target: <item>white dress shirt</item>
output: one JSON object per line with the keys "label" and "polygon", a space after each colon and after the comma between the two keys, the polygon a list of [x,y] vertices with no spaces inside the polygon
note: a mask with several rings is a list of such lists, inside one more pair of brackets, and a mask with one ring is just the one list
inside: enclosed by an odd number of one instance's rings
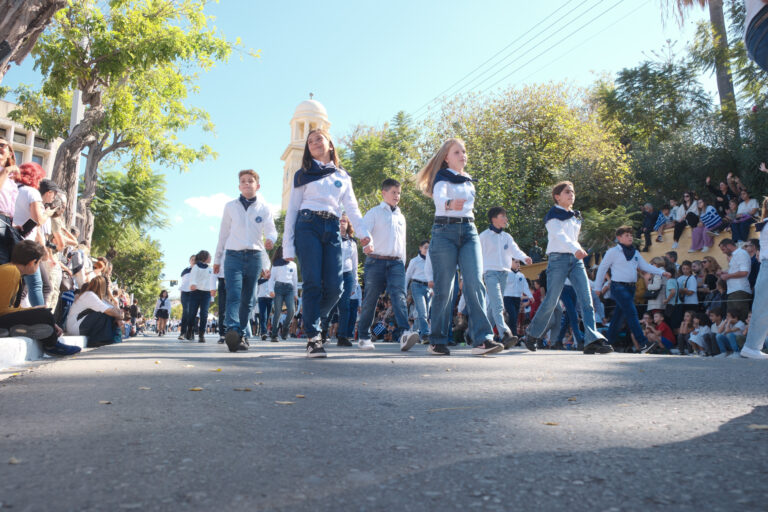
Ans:
{"label": "white dress shirt", "polygon": [[191,267],[187,267],[182,273],[181,275],[179,288],[180,292],[189,292],[190,290]]}
{"label": "white dress shirt", "polygon": [[406,221],[399,207],[395,207],[394,212],[389,204],[383,202],[369,210],[363,218],[363,224],[370,234],[371,241],[368,247],[372,248],[375,255],[399,258],[404,264],[406,260]]}
{"label": "white dress shirt", "polygon": [[225,250],[252,250],[265,251],[263,240],[265,238],[275,243],[278,236],[271,211],[261,197],[257,195],[257,200],[246,211],[239,199],[228,202],[224,208],[219,235],[219,239],[214,260],[216,264],[221,265]]}
{"label": "white dress shirt", "polygon": [[497,233],[490,229],[488,229],[479,234],[479,239],[482,251],[483,271],[509,271],[511,267],[513,258],[524,262],[528,257],[518,246],[511,235],[504,231]]}
{"label": "white dress shirt", "polygon": [[357,234],[361,240],[370,236],[363,224],[362,219],[349,175],[342,169],[322,178],[299,187],[294,187],[292,182],[289,205],[286,211],[283,240],[283,252],[284,258],[296,258],[294,240],[295,226],[299,210],[306,210],[328,212],[338,217],[342,215],[342,206]]}
{"label": "white dress shirt", "polygon": [[530,298],[533,298],[526,277],[520,272],[510,271],[507,276],[504,293],[504,296],[521,298],[524,295]]}
{"label": "white dress shirt", "polygon": [[297,266],[293,261],[289,261],[286,265],[274,266],[273,265],[270,278],[272,291],[276,282],[288,283],[292,285],[294,290],[294,295],[298,298],[298,289]]}
{"label": "white dress shirt", "polygon": [[[355,276],[357,276],[358,260],[358,252],[357,243],[351,238],[346,239],[342,239],[341,245],[342,249],[342,272],[355,272]],[[356,281],[357,277],[355,277]]]}
{"label": "white dress shirt", "polygon": [[679,206],[672,207],[670,213],[670,218],[676,222],[680,222],[685,219],[686,211],[684,205],[677,205]]}
{"label": "white dress shirt", "polygon": [[[732,254],[729,264],[728,273],[734,273],[743,271],[750,272],[751,268],[751,259],[749,255],[744,249],[738,248]],[[732,278],[727,280],[727,293],[729,294],[738,291],[744,291],[752,295],[752,290],[748,280],[748,273],[747,276],[740,278]]]}
{"label": "white dress shirt", "polygon": [[262,283],[257,285],[257,298],[271,298],[270,294],[274,291],[273,287],[274,283],[271,279],[267,279]]}
{"label": "white dress shirt", "polygon": [[190,288],[195,285],[196,290],[207,291],[211,291],[212,269],[210,265],[196,263],[192,268],[190,275],[189,284]]}
{"label": "white dress shirt", "polygon": [[[474,214],[473,210],[475,197],[475,188],[471,181],[458,184],[451,183],[447,181],[441,181],[433,185],[433,199],[435,206],[435,216],[460,217],[465,217],[474,218]],[[462,210],[446,210],[446,202],[450,200],[456,200],[461,199],[465,200]],[[452,173],[458,175],[460,174],[451,169],[446,169]]]}
{"label": "white dress shirt", "polygon": [[621,246],[618,244],[606,252],[599,266],[595,280],[599,287],[603,285],[607,271],[611,269],[611,280],[615,282],[630,283],[636,283],[638,278],[637,272],[638,268],[642,271],[657,275],[663,275],[664,269],[652,265],[645,261],[640,252],[636,250],[633,257],[628,261],[625,256]]}
{"label": "white dress shirt", "polygon": [[[553,218],[548,221],[545,225],[548,232],[548,243],[546,251],[547,254],[556,253],[567,253],[574,254],[578,251],[583,249],[578,240],[582,221],[574,216],[566,220],[561,220]],[[556,204],[556,208],[565,209]]]}
{"label": "white dress shirt", "polygon": [[[429,253],[423,258],[419,255],[411,259],[406,270],[406,284],[411,280],[416,280],[429,283],[428,282],[432,280],[432,275],[426,273],[426,266],[429,259]],[[431,261],[430,263],[430,270],[431,268]]]}

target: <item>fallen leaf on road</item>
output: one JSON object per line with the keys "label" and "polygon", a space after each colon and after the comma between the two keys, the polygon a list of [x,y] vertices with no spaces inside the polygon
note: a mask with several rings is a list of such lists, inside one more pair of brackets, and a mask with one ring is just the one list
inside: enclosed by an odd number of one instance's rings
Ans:
{"label": "fallen leaf on road", "polygon": [[257,372],[253,372],[256,374],[263,374],[263,371],[255,371]]}
{"label": "fallen leaf on road", "polygon": [[422,374],[421,377],[431,377],[431,374]]}
{"label": "fallen leaf on road", "polygon": [[263,385],[263,382],[254,382],[254,384],[259,385]]}
{"label": "fallen leaf on road", "polygon": [[768,425],[758,424],[751,424],[746,428],[753,430],[768,430]]}
{"label": "fallen leaf on road", "polygon": [[109,405],[113,403],[111,401],[103,400],[98,402],[100,403],[99,404],[105,405]]}
{"label": "fallen leaf on road", "polygon": [[139,387],[139,390],[151,390],[151,388],[149,387],[141,386],[143,387]]}
{"label": "fallen leaf on road", "polygon": [[234,391],[249,392],[253,391],[252,390],[251,388],[234,388]]}
{"label": "fallen leaf on road", "polygon": [[210,371],[215,372],[221,372],[222,370],[221,368],[217,368],[215,369]]}
{"label": "fallen leaf on road", "polygon": [[295,404],[295,402],[289,401],[275,401],[275,404],[282,405],[291,405]]}
{"label": "fallen leaf on road", "polygon": [[103,370],[96,370],[96,373],[102,373],[105,371]]}
{"label": "fallen leaf on road", "polygon": [[624,403],[622,404],[617,404],[617,407],[629,407],[629,404]]}
{"label": "fallen leaf on road", "polygon": [[161,361],[157,360],[153,363],[156,364],[161,364]]}
{"label": "fallen leaf on road", "polygon": [[192,387],[194,388],[189,388],[189,391],[201,391],[204,389],[200,387]]}
{"label": "fallen leaf on road", "polygon": [[12,457],[8,460],[8,464],[13,465],[21,464],[19,463],[22,462],[18,459],[14,457]]}
{"label": "fallen leaf on road", "polygon": [[188,368],[193,368],[194,366],[195,365],[188,364],[183,367]]}
{"label": "fallen leaf on road", "polygon": [[570,397],[566,400],[571,401],[577,401],[577,398],[575,397]]}
{"label": "fallen leaf on road", "polygon": [[559,424],[560,423],[552,422],[545,422],[542,424],[549,426],[558,426]]}
{"label": "fallen leaf on road", "polygon": [[299,394],[295,395],[297,399],[298,398],[304,399],[305,397],[305,395]]}
{"label": "fallen leaf on road", "polygon": [[447,411],[460,410],[466,410],[477,409],[481,407],[473,406],[471,407],[457,407],[439,408],[429,409],[427,412],[431,413]]}

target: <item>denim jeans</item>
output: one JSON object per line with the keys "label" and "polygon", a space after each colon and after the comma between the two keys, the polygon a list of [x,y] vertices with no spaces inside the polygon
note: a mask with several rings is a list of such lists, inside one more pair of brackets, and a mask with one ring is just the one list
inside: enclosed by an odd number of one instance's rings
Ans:
{"label": "denim jeans", "polygon": [[262,256],[261,251],[249,250],[240,251],[226,250],[224,267],[227,294],[226,299],[226,312],[225,321],[227,331],[234,330],[244,337],[249,322],[249,318],[255,301],[255,293],[257,281],[261,272],[262,262]]}
{"label": "denim jeans", "polygon": [[349,339],[354,339],[355,333],[355,326],[357,322],[358,312],[359,307],[360,303],[359,299],[350,299],[349,303],[350,313],[347,326],[347,333]]}
{"label": "denim jeans", "polygon": [[31,307],[41,306],[45,305],[43,290],[43,282],[41,272],[40,268],[33,274],[22,276],[27,290],[27,296]]}
{"label": "denim jeans", "polygon": [[293,318],[295,311],[295,291],[292,283],[288,283],[277,281],[274,286],[273,316],[272,321],[271,337],[277,337],[279,322],[282,312],[282,306],[286,306],[285,330],[286,332]]}
{"label": "denim jeans", "polygon": [[725,353],[730,351],[735,353],[740,351],[736,338],[735,333],[728,333],[724,334],[716,334],[716,342],[721,353]]}
{"label": "denim jeans", "polygon": [[220,277],[217,279],[218,283],[217,297],[218,313],[218,332],[220,336],[224,336],[226,333],[226,320],[225,322],[226,314],[226,279]]}
{"label": "denim jeans", "polygon": [[342,253],[338,219],[325,219],[308,210],[300,210],[295,227],[295,249],[301,268],[303,281],[302,298],[302,316],[305,333],[308,338],[313,338],[319,333],[321,318],[327,315],[338,301],[342,293]]}
{"label": "denim jeans", "polygon": [[585,331],[584,333],[585,345],[603,337],[596,329],[594,318],[594,309],[591,297],[591,293],[583,261],[576,258],[572,253],[550,253],[547,268],[547,292],[545,297],[538,309],[527,331],[528,335],[537,338],[543,338],[553,313],[559,302],[566,278],[569,278],[577,296],[577,300],[582,306],[582,319]]}
{"label": "denim jeans", "polygon": [[369,339],[377,302],[382,292],[386,290],[390,298],[397,328],[392,333],[392,341],[399,341],[400,334],[409,329],[405,292],[405,267],[402,260],[386,260],[367,257],[364,266],[364,293],[359,320],[359,339]]}
{"label": "denim jeans", "polygon": [[417,314],[416,324],[421,338],[430,337],[429,318],[429,311],[431,299],[429,292],[429,287],[423,284],[412,281],[411,284],[411,292]]}
{"label": "denim jeans", "polygon": [[766,345],[766,337],[768,337],[768,263],[763,260],[759,271],[754,289],[754,300],[752,308],[752,315],[747,336],[744,347],[755,350],[761,350]]}
{"label": "denim jeans", "polygon": [[202,290],[190,291],[189,300],[188,328],[194,328],[196,323],[198,310],[199,310],[199,326],[198,335],[204,335],[207,325],[208,311],[211,299],[210,291]]}
{"label": "denim jeans", "polygon": [[[337,337],[342,337],[351,338],[353,334],[354,322],[351,330],[349,326],[351,313],[350,308],[350,296],[353,292],[356,285],[356,275],[357,269],[353,269],[352,271],[344,272],[342,281],[343,287],[342,294],[338,302],[339,322],[337,333]],[[355,319],[357,314],[355,309]]]}
{"label": "denim jeans", "polygon": [[747,50],[748,56],[761,68],[765,71],[768,71],[768,19],[765,18],[768,13],[768,6],[764,6],[754,17],[746,31],[745,45]]}
{"label": "denim jeans", "polygon": [[[584,341],[584,335],[580,329],[576,301],[576,294],[574,288],[569,285],[565,285],[560,297],[565,307],[565,317],[561,323],[561,328],[555,342],[562,342],[566,333],[568,324],[570,324],[574,337],[574,341],[581,345]],[[590,298],[591,296],[591,288],[590,290]]]}
{"label": "denim jeans", "polygon": [[[484,279],[487,292],[487,316],[490,323],[497,328],[499,336],[503,336],[505,332],[510,331],[510,329],[504,320],[504,294],[508,273],[507,271],[486,271],[484,274]],[[513,321],[510,317],[510,323]]]}
{"label": "denim jeans", "polygon": [[611,296],[615,302],[616,306],[608,329],[607,336],[610,343],[615,343],[620,329],[622,328],[625,320],[638,343],[642,346],[648,343],[648,341],[639,322],[637,311],[634,301],[636,288],[634,285],[626,285],[615,282],[611,282],[610,287]]}
{"label": "denim jeans", "polygon": [[468,311],[468,330],[474,345],[478,346],[493,339],[493,330],[485,312],[486,290],[481,278],[482,256],[476,227],[472,222],[459,224],[433,224],[429,253],[433,269],[434,293],[432,308],[432,329],[430,344],[448,344],[453,312],[452,298],[457,263],[463,279],[463,293]]}
{"label": "denim jeans", "polygon": [[180,334],[184,335],[188,329],[193,326],[193,322],[189,320],[190,302],[190,296],[192,292],[184,292],[182,291],[180,295],[180,301],[182,308],[182,315],[180,325]]}
{"label": "denim jeans", "polygon": [[518,336],[518,331],[517,329],[519,312],[521,303],[521,297],[504,296],[504,308],[507,314],[510,329],[513,335]]}
{"label": "denim jeans", "polygon": [[268,322],[271,311],[272,310],[273,298],[269,297],[258,297],[259,315],[259,335],[269,335],[268,326]]}

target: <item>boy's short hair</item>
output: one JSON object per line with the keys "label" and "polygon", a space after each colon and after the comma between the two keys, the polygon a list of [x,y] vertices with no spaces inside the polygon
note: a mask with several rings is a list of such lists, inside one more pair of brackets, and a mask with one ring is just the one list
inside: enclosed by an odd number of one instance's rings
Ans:
{"label": "boy's short hair", "polygon": [[719,243],[719,245],[720,247],[730,245],[735,245],[733,239],[727,238],[723,238]]}
{"label": "boy's short hair", "polygon": [[692,262],[689,260],[684,260],[681,264],[680,266],[682,267],[685,266],[692,267]]}
{"label": "boy's short hair", "polygon": [[552,191],[552,199],[556,202],[555,196],[556,196],[562,193],[564,189],[565,189],[569,186],[574,189],[573,183],[569,181],[561,181],[553,186]]}
{"label": "boy's short hair", "polygon": [[241,170],[238,175],[238,181],[242,176],[247,175],[249,175],[253,177],[256,181],[256,182],[260,182],[260,178],[258,174],[255,170],[249,169],[245,169],[247,170]]}
{"label": "boy's short hair", "polygon": [[710,314],[712,314],[716,316],[722,317],[722,313],[720,309],[721,308],[714,308],[710,310]]}
{"label": "boy's short hair", "polygon": [[670,257],[670,259],[674,258],[674,262],[677,262],[678,256],[677,252],[675,251],[669,251],[665,253],[665,257],[666,256]]}
{"label": "boy's short hair", "polygon": [[667,204],[663,204],[665,205],[662,205],[660,209],[663,211],[666,210],[670,210],[670,206]]}
{"label": "boy's short hair", "polygon": [[426,239],[424,239],[419,243],[419,247],[421,247],[425,245],[430,243],[430,240]]}
{"label": "boy's short hair", "polygon": [[488,220],[491,221],[498,216],[502,214],[506,215],[506,211],[503,207],[495,206],[491,207],[488,211]]}
{"label": "boy's short hair", "polygon": [[200,250],[195,256],[195,261],[201,263],[205,263],[210,257],[210,253],[206,250]]}
{"label": "boy's short hair", "polygon": [[26,265],[35,260],[39,260],[44,256],[45,252],[44,247],[36,241],[30,240],[24,240],[14,245],[11,257],[11,263],[19,265]]}
{"label": "boy's short hair", "polygon": [[616,229],[615,234],[617,238],[627,233],[633,233],[634,229],[630,226],[626,225],[623,225]]}
{"label": "boy's short hair", "polygon": [[381,190],[383,191],[387,191],[392,188],[395,187],[401,187],[401,183],[397,180],[392,178],[387,178],[382,182],[381,186]]}

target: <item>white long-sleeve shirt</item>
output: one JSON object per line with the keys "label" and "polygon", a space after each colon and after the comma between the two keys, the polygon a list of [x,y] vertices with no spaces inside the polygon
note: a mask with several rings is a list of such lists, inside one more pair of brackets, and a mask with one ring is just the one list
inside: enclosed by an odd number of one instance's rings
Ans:
{"label": "white long-sleeve shirt", "polygon": [[267,239],[275,244],[278,236],[271,211],[261,197],[257,195],[257,200],[246,210],[238,198],[225,204],[220,227],[219,238],[214,260],[216,264],[221,265],[225,250],[252,250],[265,251],[263,239]]}
{"label": "white long-sleeve shirt", "polygon": [[197,290],[206,291],[210,291],[214,288],[211,288],[212,278],[213,273],[210,265],[196,263],[191,269],[189,282],[190,290],[194,285]]}
{"label": "white long-sleeve shirt", "polygon": [[182,271],[180,279],[179,292],[189,292],[190,290],[189,286],[190,284],[191,273],[192,267],[187,267]]}
{"label": "white long-sleeve shirt", "polygon": [[273,291],[274,293],[274,283],[271,279],[267,279],[262,283],[257,285],[257,298],[270,298]]}
{"label": "white long-sleeve shirt", "polygon": [[524,295],[530,298],[533,298],[532,294],[525,276],[520,271],[516,272],[510,271],[507,276],[504,293],[504,296],[521,298]]}
{"label": "white long-sleeve shirt", "polygon": [[610,268],[611,272],[611,280],[615,282],[631,283],[635,283],[638,277],[637,272],[638,268],[642,271],[657,275],[663,275],[664,269],[650,264],[642,257],[640,252],[636,250],[633,257],[628,261],[625,256],[621,246],[617,245],[607,251],[599,266],[595,280],[599,287],[602,287],[606,273]]}
{"label": "white long-sleeve shirt", "polygon": [[328,212],[338,217],[342,215],[342,206],[356,232],[360,239],[370,237],[362,219],[349,175],[342,169],[322,178],[299,187],[295,187],[292,182],[289,205],[286,211],[283,241],[283,258],[295,258],[295,226],[300,210],[305,210]]}
{"label": "white long-sleeve shirt", "polygon": [[[457,184],[446,181],[440,181],[434,185],[432,194],[435,207],[435,216],[460,217],[465,217],[474,218],[474,212],[475,188],[471,181]],[[461,199],[465,200],[462,210],[446,210],[446,202],[450,200],[456,200]],[[452,173],[458,175],[460,174],[451,169],[446,169]]]}
{"label": "white long-sleeve shirt", "polygon": [[298,297],[298,287],[297,266],[292,260],[285,265],[273,266],[270,277],[270,285],[272,290],[274,290],[275,283],[279,282],[291,284],[293,287],[295,297]]}
{"label": "white long-sleeve shirt", "polygon": [[483,271],[508,271],[511,267],[513,258],[522,261],[529,258],[518,246],[511,235],[504,231],[497,233],[488,229],[479,234],[479,239],[482,251],[483,263]]}
{"label": "white long-sleeve shirt", "polygon": [[406,259],[406,221],[400,209],[395,206],[394,212],[388,203],[384,202],[369,210],[363,218],[363,224],[370,234],[371,241],[368,247],[372,248],[374,254],[381,256],[396,257],[405,263]]}
{"label": "white long-sleeve shirt", "polygon": [[[416,280],[429,283],[432,279],[431,271],[429,275],[426,270],[427,261],[430,260],[428,252],[425,258],[418,255],[410,260],[406,272],[406,283],[412,280]],[[431,269],[431,260],[430,262],[430,271]]]}
{"label": "white long-sleeve shirt", "polygon": [[357,243],[351,238],[346,239],[342,239],[341,245],[342,249],[342,272],[355,272],[355,278],[357,281],[358,255]]}
{"label": "white long-sleeve shirt", "polygon": [[[578,251],[583,249],[578,240],[580,234],[581,220],[574,216],[566,220],[561,220],[553,218],[548,221],[545,225],[548,232],[548,243],[546,251],[547,254],[556,253],[567,253],[574,254]],[[565,209],[556,204],[557,208]]]}

